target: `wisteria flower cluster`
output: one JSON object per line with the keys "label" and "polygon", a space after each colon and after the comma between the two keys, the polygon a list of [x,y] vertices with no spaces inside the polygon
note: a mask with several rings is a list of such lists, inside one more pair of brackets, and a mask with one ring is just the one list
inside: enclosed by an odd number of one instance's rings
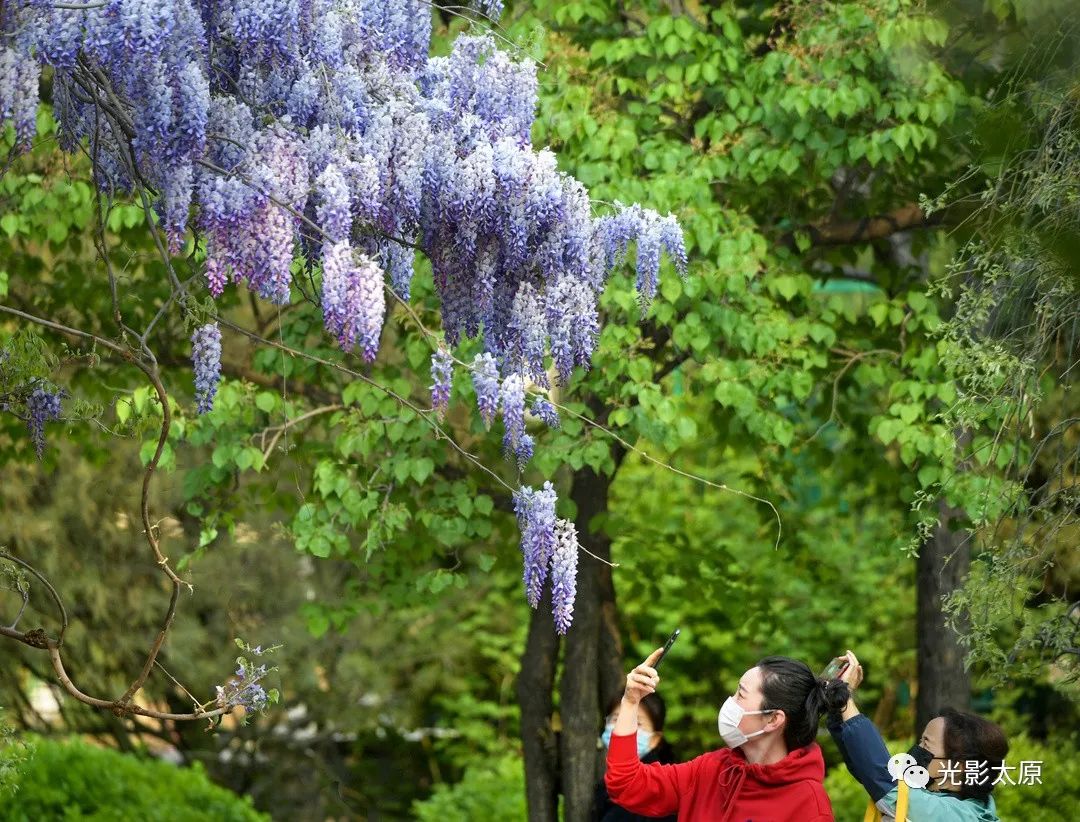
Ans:
{"label": "wisteria flower cluster", "polygon": [[11,413],[26,424],[39,461],[43,458],[45,443],[45,426],[47,422],[61,418],[61,402],[65,393],[61,390],[55,389],[42,379],[35,377],[28,378],[20,364],[14,366],[11,350],[0,347],[0,412]]}
{"label": "wisteria flower cluster", "polygon": [[44,430],[46,422],[59,419],[61,415],[61,394],[47,389],[39,385],[33,389],[25,401],[26,411],[26,423],[39,460],[43,457],[45,442]]}
{"label": "wisteria flower cluster", "polygon": [[192,357],[195,375],[195,394],[198,413],[205,413],[211,410],[221,376],[221,332],[217,323],[208,323],[197,328],[192,337]]}
{"label": "wisteria flower cluster", "polygon": [[236,659],[237,668],[233,677],[223,685],[215,686],[215,704],[221,708],[243,707],[248,712],[262,712],[279,700],[279,692],[275,689],[265,689],[261,683],[271,673],[278,669],[274,667],[269,667],[264,663],[256,663],[251,657],[258,659],[272,653],[282,646],[274,646],[266,648],[259,646],[251,647],[241,639],[237,639],[236,643],[244,653]]}
{"label": "wisteria flower cluster", "polygon": [[[554,153],[531,145],[537,91],[536,64],[498,49],[492,36],[459,35],[447,56],[431,57],[432,3],[424,0],[107,0],[84,5],[17,0],[0,5],[0,116],[13,119],[20,144],[28,145],[33,135],[38,77],[43,64],[53,67],[53,98],[61,143],[69,149],[88,144],[97,184],[106,191],[155,191],[155,210],[173,252],[180,249],[193,228],[206,241],[206,285],[214,297],[238,283],[273,303],[284,304],[305,282],[318,278],[325,328],[343,348],[371,361],[378,354],[388,292],[407,302],[417,251],[430,259],[447,344],[478,337],[484,358],[473,372],[480,415],[489,427],[501,403],[506,428],[504,443],[508,456],[524,465],[534,448],[521,420],[526,384],[549,388],[549,361],[560,384],[569,380],[576,366],[587,368],[599,334],[598,299],[608,277],[636,245],[637,289],[644,307],[654,296],[663,251],[681,273],[687,265],[682,233],[673,216],[621,203],[598,215],[583,184],[558,170]],[[199,410],[213,400],[212,340],[205,334],[196,356]],[[473,0],[479,14],[497,19],[502,0]],[[452,376],[442,363],[436,377],[438,409]]]}
{"label": "wisteria flower cluster", "polygon": [[565,635],[571,625],[576,591],[576,581],[579,545],[575,524],[555,516],[556,493],[550,482],[546,482],[537,492],[525,485],[514,495],[514,506],[519,525],[524,566],[524,582],[527,600],[534,609],[540,604],[546,579],[551,578],[552,608],[557,633]]}

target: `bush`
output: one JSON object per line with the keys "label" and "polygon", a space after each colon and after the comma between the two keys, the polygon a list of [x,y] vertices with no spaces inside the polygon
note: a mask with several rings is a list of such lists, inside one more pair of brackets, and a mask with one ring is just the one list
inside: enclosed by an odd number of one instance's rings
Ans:
{"label": "bush", "polygon": [[[1005,822],[1059,822],[1077,818],[1077,810],[1080,806],[1080,760],[1077,749],[1070,744],[1044,745],[1022,736],[1011,736],[1006,765],[1018,767],[1009,773],[1014,780],[1018,779],[1020,761],[1042,761],[1042,785],[1011,785],[1003,783],[995,788],[993,793],[999,816]],[[831,801],[835,817],[838,821],[862,819],[868,800],[868,795],[842,764],[830,770],[825,782],[825,787]],[[907,750],[907,743],[888,743],[889,750],[895,752]]]}
{"label": "bush", "polygon": [[203,822],[209,819],[222,822],[264,822],[269,818],[254,810],[248,798],[241,798],[211,783],[200,766],[184,770],[164,762],[127,755],[74,740],[63,742],[38,738],[31,745],[30,756],[18,768],[15,778],[16,800],[0,804],[0,822],[38,822],[42,820],[78,820],[82,822],[125,822],[136,819],[142,822]]}
{"label": "bush", "polygon": [[[1044,745],[1022,736],[1014,736],[1009,739],[1010,748],[1006,764],[1017,767],[1022,760],[1042,762],[1041,775],[1043,785],[1014,785],[1002,784],[995,788],[994,793],[1000,817],[1004,820],[1022,820],[1026,822],[1058,822],[1077,818],[1077,810],[1080,806],[1080,751],[1070,744]],[[1018,770],[1011,773],[1014,780],[1018,775]]]}
{"label": "bush", "polygon": [[421,822],[462,822],[474,820],[525,820],[526,810],[523,764],[519,756],[507,756],[475,764],[467,768],[461,781],[450,785],[444,784],[438,786],[432,796],[426,800],[415,802],[413,808],[415,818]]}

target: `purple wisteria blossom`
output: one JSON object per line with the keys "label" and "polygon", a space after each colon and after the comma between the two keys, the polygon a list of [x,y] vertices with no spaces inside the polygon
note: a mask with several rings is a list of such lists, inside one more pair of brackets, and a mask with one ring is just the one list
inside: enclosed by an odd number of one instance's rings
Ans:
{"label": "purple wisteria blossom", "polygon": [[511,374],[504,379],[501,387],[500,396],[504,426],[503,450],[508,459],[515,455],[521,463],[531,457],[532,445],[531,437],[528,445],[523,448],[522,441],[525,434],[525,397],[523,381],[518,374]]}
{"label": "purple wisteria blossom", "polygon": [[254,668],[238,667],[235,673],[235,678],[224,686],[215,686],[216,696],[216,703],[219,707],[228,708],[241,706],[250,711],[262,711],[269,705],[269,696],[259,681],[268,673],[266,665],[262,665]]}
{"label": "purple wisteria blossom", "polygon": [[365,255],[354,251],[347,242],[337,242],[325,248],[323,262],[322,304],[326,329],[336,337],[343,350],[350,351],[359,346],[361,355],[366,362],[373,361],[378,351],[385,310],[384,275],[376,263]]}
{"label": "purple wisteria blossom", "polygon": [[334,163],[330,163],[319,175],[316,181],[316,186],[320,200],[316,213],[319,224],[331,242],[340,242],[348,240],[352,221],[351,212],[351,194],[346,178]]}
{"label": "purple wisteria blossom", "polygon": [[501,16],[503,9],[503,0],[478,0],[475,4],[479,9],[483,13],[492,20],[496,20]]}
{"label": "purple wisteria blossom", "polygon": [[561,635],[565,635],[571,625],[576,594],[576,581],[579,546],[576,528],[572,522],[562,519],[557,519],[555,527],[555,545],[551,562],[552,598],[552,608],[556,630]]}
{"label": "purple wisteria blossom", "polygon": [[0,122],[10,119],[14,122],[17,146],[28,150],[35,131],[38,96],[38,83],[41,71],[40,64],[21,51],[0,44]]}
{"label": "purple wisteria blossom", "polygon": [[[238,638],[234,641],[243,653],[236,658],[237,667],[233,676],[223,685],[215,686],[216,696],[215,700],[217,707],[230,710],[236,707],[243,707],[248,712],[262,712],[279,700],[279,692],[275,689],[266,690],[263,683],[270,674],[277,671],[277,667],[269,667],[264,661],[257,664],[250,657],[265,658],[279,649],[281,645],[252,647],[242,639]],[[246,716],[241,722],[248,721]]]}
{"label": "purple wisteria blossom", "polygon": [[548,333],[543,303],[537,290],[532,283],[526,281],[520,284],[513,303],[506,355],[509,361],[515,369],[527,375],[540,386],[548,387],[548,380],[544,365],[545,344]]}
{"label": "purple wisteria blossom", "polygon": [[527,599],[531,607],[536,608],[539,604],[555,547],[555,514],[556,494],[550,482],[545,482],[540,491],[534,491],[530,486],[522,486],[514,496],[514,505],[521,535],[521,547],[524,565],[524,581]]}
{"label": "purple wisteria blossom", "polygon": [[440,415],[445,413],[451,395],[453,374],[453,360],[449,352],[441,348],[432,355],[431,372],[433,382],[431,389],[432,407]]}
{"label": "purple wisteria blossom", "polygon": [[530,434],[524,433],[519,437],[513,450],[519,470],[524,470],[528,462],[532,459],[535,449],[535,440]]}
{"label": "purple wisteria blossom", "polygon": [[25,421],[38,459],[42,459],[45,446],[45,423],[61,418],[61,393],[51,391],[39,385],[30,392],[25,401],[26,409]]}
{"label": "purple wisteria blossom", "polygon": [[494,357],[489,353],[476,355],[472,367],[473,383],[477,398],[477,407],[485,426],[489,429],[494,421],[499,405],[500,389],[497,366]]}
{"label": "purple wisteria blossom", "polygon": [[550,401],[537,395],[532,404],[530,410],[531,414],[541,420],[550,428],[557,429],[561,426],[558,411]]}
{"label": "purple wisteria blossom", "polygon": [[192,335],[192,357],[195,379],[195,396],[198,414],[208,413],[213,407],[213,403],[221,376],[221,332],[217,322],[201,325]]}

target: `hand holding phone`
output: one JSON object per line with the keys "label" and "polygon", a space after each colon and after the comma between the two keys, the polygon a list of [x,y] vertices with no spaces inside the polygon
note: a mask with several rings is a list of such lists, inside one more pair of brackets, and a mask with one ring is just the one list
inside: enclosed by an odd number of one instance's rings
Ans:
{"label": "hand holding phone", "polygon": [[820,678],[829,681],[840,678],[849,666],[849,659],[845,656],[838,656],[832,660],[823,672],[821,673]]}
{"label": "hand holding phone", "polygon": [[665,644],[659,657],[652,667],[655,669],[659,667],[664,658],[680,634],[682,630],[677,628],[670,636]]}

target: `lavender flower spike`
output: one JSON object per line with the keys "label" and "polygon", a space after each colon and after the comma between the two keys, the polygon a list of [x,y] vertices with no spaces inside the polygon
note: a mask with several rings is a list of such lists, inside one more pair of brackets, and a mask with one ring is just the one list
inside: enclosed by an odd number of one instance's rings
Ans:
{"label": "lavender flower spike", "polygon": [[514,505],[521,533],[521,548],[523,556],[524,570],[523,578],[527,600],[533,609],[538,606],[555,546],[555,506],[557,499],[554,489],[550,482],[545,482],[543,489],[534,492],[530,486],[523,486],[514,496]]}
{"label": "lavender flower spike", "polygon": [[541,420],[549,427],[557,430],[560,426],[560,418],[557,410],[551,402],[543,397],[537,396],[534,400],[530,409],[531,415]]}
{"label": "lavender flower spike", "polygon": [[497,365],[493,356],[486,352],[476,356],[472,366],[474,387],[477,395],[477,406],[485,425],[489,429],[494,420],[499,404],[499,385]]}
{"label": "lavender flower spike", "polygon": [[46,422],[58,419],[61,415],[61,394],[51,392],[38,385],[26,399],[26,409],[27,413],[26,422],[38,459],[42,460],[45,444],[45,437],[44,430]]}
{"label": "lavender flower spike", "polygon": [[508,458],[513,454],[522,455],[519,451],[519,444],[525,433],[524,408],[525,399],[523,382],[521,376],[517,374],[512,374],[503,381],[500,397],[502,405],[505,430],[503,442],[504,452]]}
{"label": "lavender flower spike", "polygon": [[213,402],[221,376],[221,334],[218,324],[214,322],[205,324],[196,330],[192,337],[192,355],[195,377],[195,394],[198,414],[208,413],[213,407]]}
{"label": "lavender flower spike", "polygon": [[440,417],[444,414],[448,406],[452,388],[453,368],[453,361],[449,352],[441,347],[432,357],[431,368],[433,383],[431,387],[432,407]]}
{"label": "lavender flower spike", "polygon": [[556,630],[561,635],[565,635],[571,625],[576,594],[576,578],[579,546],[576,528],[572,522],[562,519],[557,519],[555,527],[555,546],[552,558],[551,572],[552,580],[552,607]]}

